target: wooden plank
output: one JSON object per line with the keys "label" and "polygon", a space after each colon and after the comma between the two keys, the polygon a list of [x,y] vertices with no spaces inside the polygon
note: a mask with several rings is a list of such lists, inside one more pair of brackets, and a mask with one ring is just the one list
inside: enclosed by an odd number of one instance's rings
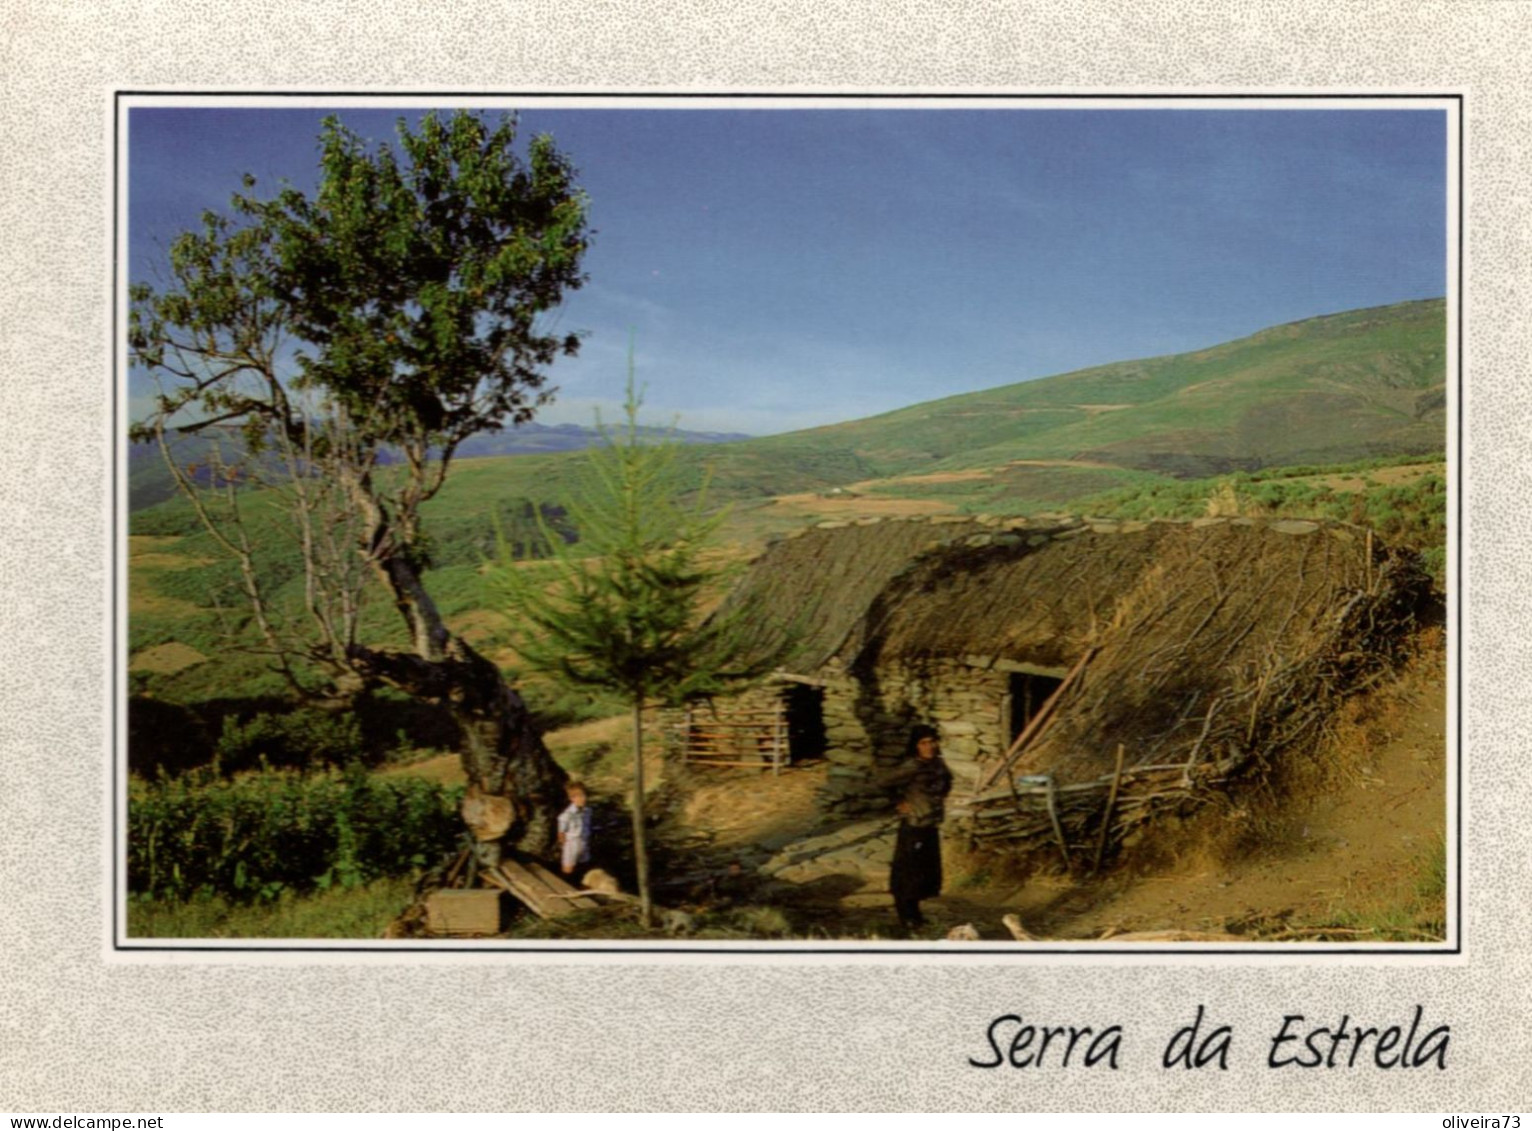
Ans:
{"label": "wooden plank", "polygon": [[484,872],[487,878],[503,887],[538,916],[544,918],[556,918],[570,910],[566,902],[551,898],[550,890],[515,861],[506,859],[497,867]]}
{"label": "wooden plank", "polygon": [[771,767],[772,763],[768,760],[757,759],[753,761],[736,761],[711,758],[702,758],[694,755],[690,761],[692,765],[714,767],[731,767],[765,769]]}
{"label": "wooden plank", "polygon": [[600,904],[594,897],[579,894],[578,889],[537,861],[528,860],[523,862],[524,869],[548,889],[550,895],[556,897],[570,908],[587,909],[599,908]]}

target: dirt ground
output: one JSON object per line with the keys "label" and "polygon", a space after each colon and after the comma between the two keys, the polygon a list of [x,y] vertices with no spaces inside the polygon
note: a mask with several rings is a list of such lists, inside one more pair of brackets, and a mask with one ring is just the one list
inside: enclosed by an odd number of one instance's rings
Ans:
{"label": "dirt ground", "polygon": [[1439,938],[1431,906],[1416,906],[1433,854],[1441,852],[1446,824],[1445,688],[1439,658],[1426,658],[1398,684],[1350,703],[1318,765],[1299,768],[1266,790],[1254,790],[1209,807],[1179,828],[1162,827],[1160,845],[1129,856],[1117,870],[1092,883],[1074,884],[1061,874],[1037,876],[1014,891],[1013,905],[1033,933],[1065,938],[1092,938],[1134,931],[1225,931],[1262,937],[1303,936],[1323,926],[1326,939],[1366,941],[1384,933],[1424,939]]}

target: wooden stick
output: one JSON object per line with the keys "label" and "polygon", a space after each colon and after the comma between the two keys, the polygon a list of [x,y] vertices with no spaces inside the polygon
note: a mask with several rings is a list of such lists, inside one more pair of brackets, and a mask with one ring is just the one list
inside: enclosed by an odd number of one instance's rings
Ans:
{"label": "wooden stick", "polygon": [[1082,656],[1017,737],[1000,762],[994,769],[981,779],[975,789],[975,796],[1006,771],[1050,716],[1063,694],[1077,678],[1087,662],[1094,654],[1097,648],[1093,644]]}
{"label": "wooden stick", "polygon": [[1102,821],[1102,827],[1092,867],[1092,875],[1099,871],[1111,826],[1113,811],[1124,768],[1125,746],[1122,742],[1117,745],[1116,766]]}
{"label": "wooden stick", "polygon": [[1305,939],[1320,934],[1333,935],[1337,934],[1352,935],[1362,935],[1374,933],[1372,928],[1355,929],[1318,926],[1320,927],[1291,928],[1273,934],[1252,936],[1251,941],[1279,941],[1291,939]]}
{"label": "wooden stick", "polygon": [[1048,811],[1060,849],[1067,873],[1072,874],[1072,864],[1065,835],[1055,807],[1055,799],[1054,780],[1050,773],[1049,780],[1049,790],[1047,800]]}
{"label": "wooden stick", "polygon": [[1252,703],[1249,725],[1247,730],[1246,747],[1250,746],[1253,742],[1259,706],[1263,698],[1270,671],[1262,671]]}
{"label": "wooden stick", "polygon": [[771,767],[771,761],[764,759],[759,759],[752,761],[745,761],[723,760],[710,756],[698,755],[694,753],[690,759],[690,764],[694,766],[767,769]]}
{"label": "wooden stick", "polygon": [[458,855],[446,874],[443,884],[443,888],[451,888],[459,872],[466,863],[472,852],[472,848],[464,848]]}
{"label": "wooden stick", "polygon": [[1215,696],[1210,706],[1201,732],[1184,766],[1184,782],[1189,785],[1191,781],[1191,771],[1195,764],[1202,746],[1207,737],[1211,727],[1213,718],[1222,701],[1220,697]]}

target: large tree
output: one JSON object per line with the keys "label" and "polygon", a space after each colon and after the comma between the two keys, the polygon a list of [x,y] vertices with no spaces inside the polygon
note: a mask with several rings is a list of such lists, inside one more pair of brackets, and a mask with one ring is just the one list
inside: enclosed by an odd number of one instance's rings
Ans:
{"label": "large tree", "polygon": [[[164,444],[173,470],[216,540],[235,558],[259,637],[302,693],[333,698],[383,683],[447,708],[463,732],[463,764],[471,784],[514,800],[519,819],[510,839],[531,852],[550,845],[564,773],[550,757],[521,699],[492,663],[446,626],[423,580],[430,561],[420,508],[442,489],[459,444],[472,435],[528,420],[549,395],[545,369],[560,354],[575,354],[579,340],[547,330],[544,316],[582,283],[581,263],[589,237],[586,205],[569,160],[543,135],[518,152],[515,121],[458,112],[446,120],[428,114],[413,131],[401,120],[397,145],[372,148],[333,117],[322,124],[319,188],[310,195],[288,185],[263,198],[248,174],[227,215],[205,213],[201,227],[173,241],[164,286],[134,285],[130,293],[130,345],[134,360],[160,378],[155,410],[134,432]],[[264,585],[249,524],[240,522],[243,485],[267,485],[279,500],[304,563],[302,610],[287,617]],[[358,639],[367,578],[388,593],[409,636],[407,649]],[[191,433],[238,438],[237,454],[191,470],[174,458],[174,437]]]}

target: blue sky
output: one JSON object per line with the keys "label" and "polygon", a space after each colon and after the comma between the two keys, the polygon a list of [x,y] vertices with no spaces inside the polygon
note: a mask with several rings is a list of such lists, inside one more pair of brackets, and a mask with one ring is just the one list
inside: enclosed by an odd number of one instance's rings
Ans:
{"label": "blue sky", "polygon": [[[1115,361],[1196,349],[1304,317],[1446,293],[1446,124],[1443,110],[1001,108],[981,109],[522,109],[521,133],[550,132],[579,169],[597,233],[586,261],[590,282],[568,300],[557,325],[587,333],[581,355],[553,366],[559,397],[539,419],[588,424],[597,405],[609,415],[621,396],[630,328],[650,414],[690,428],[767,433],[875,414],[912,403]],[[319,119],[334,112],[363,136],[390,141],[398,117],[420,117],[403,104],[386,109],[133,108],[128,125],[129,279],[151,281],[170,241],[209,208],[222,211],[247,170],[268,187],[283,177],[304,189],[315,184]]]}

